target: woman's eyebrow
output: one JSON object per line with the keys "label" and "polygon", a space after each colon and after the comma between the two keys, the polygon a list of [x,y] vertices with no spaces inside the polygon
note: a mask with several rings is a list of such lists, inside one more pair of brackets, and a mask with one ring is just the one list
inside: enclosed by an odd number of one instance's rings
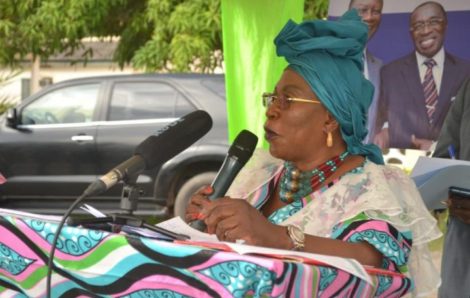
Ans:
{"label": "woman's eyebrow", "polygon": [[292,92],[299,93],[299,92],[303,94],[304,92],[304,90],[300,88],[296,85],[285,85],[283,89],[280,91],[287,92]]}
{"label": "woman's eyebrow", "polygon": [[305,91],[298,86],[293,84],[283,85],[282,89],[278,88],[280,87],[276,85],[274,89],[273,93],[278,94],[281,92],[285,92],[284,93],[288,92],[292,92],[299,93],[299,92],[303,94],[304,92]]}

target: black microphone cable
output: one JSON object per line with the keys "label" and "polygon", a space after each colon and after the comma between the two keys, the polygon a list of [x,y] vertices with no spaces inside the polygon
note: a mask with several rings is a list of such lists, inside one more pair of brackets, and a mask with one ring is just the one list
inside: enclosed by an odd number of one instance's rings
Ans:
{"label": "black microphone cable", "polygon": [[52,272],[54,264],[53,261],[56,248],[59,235],[67,219],[70,215],[73,210],[88,196],[88,192],[84,192],[83,194],[79,196],[64,214],[58,226],[56,231],[52,242],[48,260],[47,267],[46,289],[47,297],[50,298],[51,292],[51,280]]}

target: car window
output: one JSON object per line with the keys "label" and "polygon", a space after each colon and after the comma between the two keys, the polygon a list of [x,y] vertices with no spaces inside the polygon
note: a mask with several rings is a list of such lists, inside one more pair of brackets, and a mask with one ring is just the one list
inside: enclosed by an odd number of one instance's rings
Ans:
{"label": "car window", "polygon": [[201,85],[202,85],[209,89],[220,97],[225,100],[226,96],[226,91],[225,89],[224,78],[222,77],[219,78],[215,77],[210,79],[205,79],[201,81]]}
{"label": "car window", "polygon": [[72,86],[54,90],[38,98],[29,104],[22,110],[21,117],[21,123],[30,125],[39,124],[51,124],[92,122],[97,101],[100,84],[84,84],[86,85]]}
{"label": "car window", "polygon": [[116,83],[113,89],[110,110],[108,116],[109,121],[124,120],[150,119],[159,118],[172,118],[178,115],[176,111],[181,109],[184,110],[190,105],[178,91],[168,84],[155,82],[127,82],[123,83]]}

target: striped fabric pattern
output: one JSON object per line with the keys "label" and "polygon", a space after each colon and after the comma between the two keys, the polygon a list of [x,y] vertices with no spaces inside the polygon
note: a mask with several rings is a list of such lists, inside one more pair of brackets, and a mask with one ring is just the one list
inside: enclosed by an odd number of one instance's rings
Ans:
{"label": "striped fabric pattern", "polygon": [[431,125],[433,122],[433,116],[436,108],[438,95],[436,85],[433,76],[432,69],[436,64],[435,60],[431,59],[427,59],[424,63],[427,68],[424,79],[423,84],[424,95],[426,108],[429,122]]}

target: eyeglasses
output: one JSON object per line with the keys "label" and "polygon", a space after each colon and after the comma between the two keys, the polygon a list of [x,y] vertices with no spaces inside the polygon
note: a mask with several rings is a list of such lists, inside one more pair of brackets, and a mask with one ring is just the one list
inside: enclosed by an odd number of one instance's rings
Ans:
{"label": "eyeglasses", "polygon": [[276,95],[272,93],[264,93],[262,94],[263,106],[267,108],[271,106],[276,101],[281,108],[282,109],[287,109],[290,105],[291,102],[299,102],[317,104],[321,104],[321,102],[317,100],[311,99],[307,99],[288,97],[284,96]]}
{"label": "eyeglasses", "polygon": [[414,32],[420,32],[424,31],[425,27],[428,26],[429,28],[433,28],[433,29],[438,27],[441,26],[444,21],[443,19],[437,18],[432,18],[432,19],[424,21],[420,21],[415,23],[411,25],[410,30]]}
{"label": "eyeglasses", "polygon": [[359,16],[363,17],[368,15],[369,14],[373,17],[377,17],[381,16],[381,10],[379,10],[372,8],[362,7],[364,8],[356,8]]}

